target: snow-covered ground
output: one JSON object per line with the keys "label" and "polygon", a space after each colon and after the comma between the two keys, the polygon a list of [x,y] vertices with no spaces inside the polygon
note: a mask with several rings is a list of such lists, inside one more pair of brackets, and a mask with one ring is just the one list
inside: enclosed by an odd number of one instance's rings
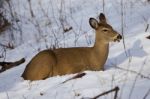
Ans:
{"label": "snow-covered ground", "polygon": [[[105,65],[105,71],[85,71],[86,75],[81,78],[75,79],[62,84],[62,82],[74,76],[74,74],[62,76],[52,77],[45,80],[29,82],[24,80],[20,77],[26,65],[32,58],[35,55],[41,50],[55,46],[58,47],[86,46],[93,46],[95,37],[94,31],[90,27],[88,22],[90,17],[97,17],[100,12],[104,12],[108,21],[117,31],[121,33],[121,12],[121,0],[104,0],[105,2],[104,10],[103,9],[103,0],[31,0],[31,4],[26,0],[10,0],[11,5],[11,9],[9,8],[8,3],[5,3],[6,12],[7,18],[13,22],[13,27],[4,33],[0,35],[0,43],[4,44],[8,44],[8,42],[14,44],[15,49],[7,49],[6,54],[5,61],[15,61],[25,56],[26,62],[17,67],[8,70],[0,74],[0,99],[88,99],[98,95],[113,88],[117,86],[120,88],[118,95],[118,99],[150,99],[150,40],[145,38],[150,34],[150,28],[145,32],[148,23],[150,25],[150,2],[147,0],[123,0],[124,25],[123,23],[125,43],[126,49],[124,49],[123,41],[116,43],[110,43],[110,50],[108,59]],[[114,92],[99,98],[100,99],[113,99]],[[68,28],[70,27],[74,28],[68,32],[63,33],[63,28]],[[0,54],[4,54],[4,50],[0,45]],[[0,58],[0,62],[4,60],[4,58]],[[11,10],[13,15],[11,17]],[[20,22],[16,22],[17,19]]]}

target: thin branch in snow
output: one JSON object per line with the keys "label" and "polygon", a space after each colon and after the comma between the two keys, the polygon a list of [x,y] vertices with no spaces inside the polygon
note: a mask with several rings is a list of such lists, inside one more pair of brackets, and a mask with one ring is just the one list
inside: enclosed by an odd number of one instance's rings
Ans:
{"label": "thin branch in snow", "polygon": [[122,34],[123,44],[126,56],[128,56],[128,54],[126,48],[124,34],[124,22],[125,24],[124,19],[124,2],[123,1],[125,0],[121,0],[121,32]]}
{"label": "thin branch in snow", "polygon": [[143,64],[138,72],[138,74],[136,76],[132,86],[131,91],[130,89],[129,99],[131,99],[132,94],[134,90],[136,82],[139,76],[139,73],[140,75],[144,67],[147,60],[146,58],[143,63]]}
{"label": "thin branch in snow", "polygon": [[59,27],[59,25],[56,19],[54,6],[53,3],[54,0],[49,0],[49,2],[51,9],[53,17],[54,20],[57,26]]}
{"label": "thin branch in snow", "polygon": [[105,0],[103,0],[103,13],[105,13]]}
{"label": "thin branch in snow", "polygon": [[6,45],[5,45],[1,43],[0,42],[0,46],[10,49],[14,49],[14,45],[10,43],[9,43]]}
{"label": "thin branch in snow", "polygon": [[85,73],[79,73],[74,76],[68,79],[61,83],[65,83],[69,81],[74,79],[81,78],[87,74]]}
{"label": "thin branch in snow", "polygon": [[[112,76],[111,84],[111,88],[113,88],[114,82],[114,80],[115,72]],[[111,94],[111,98],[113,98],[113,94]],[[115,69],[115,71],[116,71],[116,70]]]}
{"label": "thin branch in snow", "polygon": [[9,69],[17,66],[25,62],[25,59],[23,58],[18,61],[14,62],[0,62],[0,66],[2,66],[1,70],[0,68],[0,73],[5,71]]}
{"label": "thin branch in snow", "polygon": [[30,13],[32,17],[36,17],[35,16],[32,9],[31,0],[28,0],[29,5]]}
{"label": "thin branch in snow", "polygon": [[[106,95],[110,93],[115,92],[114,99],[117,99],[119,88],[118,86],[108,91],[102,93],[92,98],[88,98],[91,99],[97,99],[102,96]],[[83,99],[84,99],[84,98],[83,97]]]}
{"label": "thin branch in snow", "polygon": [[146,33],[149,28],[149,24],[147,24],[145,31]]}
{"label": "thin branch in snow", "polygon": [[[130,67],[130,63],[131,63],[131,61],[128,62],[127,69],[126,70],[127,72],[125,74],[126,76],[125,76],[125,79],[122,86],[122,89],[120,93],[120,97],[119,98],[122,99],[122,95],[128,79],[128,74],[130,71],[128,71]],[[122,69],[121,67],[116,66],[116,68]],[[125,69],[123,68],[123,69]],[[130,59],[129,59],[130,60]]]}
{"label": "thin branch in snow", "polygon": [[149,28],[148,19],[149,18],[147,18],[143,15],[141,15],[144,21],[144,25],[146,25],[145,31],[146,33]]}
{"label": "thin branch in snow", "polygon": [[144,96],[143,99],[147,99],[148,95],[150,95],[150,88]]}
{"label": "thin branch in snow", "polygon": [[22,95],[23,99],[28,99],[23,95]]}
{"label": "thin branch in snow", "polygon": [[3,49],[1,50],[2,52],[2,54],[1,59],[2,57],[4,62],[6,58],[6,48],[4,46]]}
{"label": "thin branch in snow", "polygon": [[52,23],[50,18],[48,14],[48,12],[47,14],[43,7],[40,1],[39,4],[39,5],[43,14],[44,14],[45,18],[47,18],[47,22],[48,21],[46,25],[51,25]]}
{"label": "thin branch in snow", "polygon": [[8,99],[10,99],[8,93],[9,92],[6,92],[7,98]]}
{"label": "thin branch in snow", "polygon": [[4,17],[2,12],[0,12],[0,34],[4,31],[8,29],[11,25],[9,21]]}
{"label": "thin branch in snow", "polygon": [[119,67],[115,67],[117,68],[121,70],[122,70],[132,73],[139,75],[141,78],[145,78],[149,80],[150,80],[150,77],[146,76],[141,73],[139,73],[136,71],[131,70]]}
{"label": "thin branch in snow", "polygon": [[[12,22],[15,21],[15,18],[13,10],[11,1],[9,0],[5,0],[8,5],[10,16],[11,14],[11,20]],[[10,39],[13,41],[15,41],[14,30],[13,32],[12,28],[10,28]]]}

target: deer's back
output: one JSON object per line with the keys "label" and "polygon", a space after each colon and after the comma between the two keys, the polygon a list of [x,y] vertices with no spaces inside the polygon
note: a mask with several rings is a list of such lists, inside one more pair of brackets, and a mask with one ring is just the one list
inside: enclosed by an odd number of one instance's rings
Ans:
{"label": "deer's back", "polygon": [[98,65],[100,65],[99,62],[95,61],[95,58],[93,54],[93,48],[85,47],[86,48],[82,47],[84,48],[63,48],[54,50],[55,55],[57,60],[57,62],[56,66],[60,76],[61,75],[67,74],[80,72],[86,70],[98,70],[100,66]]}

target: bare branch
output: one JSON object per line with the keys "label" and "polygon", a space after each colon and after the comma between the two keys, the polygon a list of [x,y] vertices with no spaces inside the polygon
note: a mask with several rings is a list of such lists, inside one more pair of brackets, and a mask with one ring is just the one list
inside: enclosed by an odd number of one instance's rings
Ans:
{"label": "bare branch", "polygon": [[117,99],[119,88],[118,86],[108,91],[102,93],[92,98],[88,98],[91,99],[97,99],[102,96],[106,95],[110,93],[115,92],[114,99]]}
{"label": "bare branch", "polygon": [[148,95],[150,95],[150,88],[144,96],[143,99],[147,99]]}
{"label": "bare branch", "polygon": [[0,46],[10,49],[14,49],[14,45],[10,43],[7,44],[9,45],[5,45],[0,43]]}
{"label": "bare branch", "polygon": [[87,74],[85,73],[79,73],[74,76],[68,79],[61,83],[65,83],[69,81],[74,79],[81,78]]}
{"label": "bare branch", "polygon": [[149,28],[149,24],[147,24],[145,31],[146,33]]}
{"label": "bare branch", "polygon": [[143,78],[145,78],[149,80],[150,80],[150,77],[144,75],[138,72],[131,70],[119,67],[115,67],[121,70],[128,71],[128,72],[136,74]]}
{"label": "bare branch", "polygon": [[6,70],[17,66],[25,62],[25,59],[23,58],[18,61],[14,62],[0,62],[0,66],[2,66],[2,69],[1,67],[0,73],[6,71]]}

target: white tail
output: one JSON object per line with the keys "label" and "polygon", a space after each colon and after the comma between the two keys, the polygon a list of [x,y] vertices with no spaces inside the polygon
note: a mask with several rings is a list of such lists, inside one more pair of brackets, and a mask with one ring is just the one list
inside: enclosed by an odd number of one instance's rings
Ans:
{"label": "white tail", "polygon": [[92,28],[95,29],[96,34],[96,38],[95,43],[93,47],[80,47],[74,48],[76,47],[70,48],[63,48],[51,50],[45,50],[40,52],[34,57],[33,58],[26,67],[26,68],[22,76],[25,80],[39,80],[44,79],[48,77],[59,75],[63,75],[68,74],[80,72],[87,70],[102,70],[104,69],[104,65],[108,56],[109,48],[109,42],[114,41],[118,41],[123,37],[115,31],[106,21],[105,15],[101,13],[99,16],[99,23],[96,19],[92,18],[89,19],[89,23]]}

